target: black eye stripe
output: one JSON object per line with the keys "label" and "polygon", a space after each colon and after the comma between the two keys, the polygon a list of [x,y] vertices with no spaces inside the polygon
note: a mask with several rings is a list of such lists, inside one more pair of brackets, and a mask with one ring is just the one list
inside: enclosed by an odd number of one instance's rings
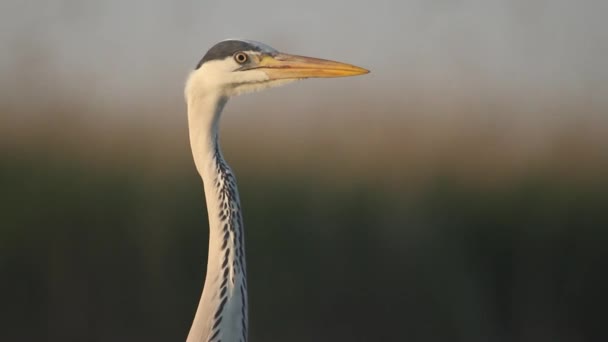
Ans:
{"label": "black eye stripe", "polygon": [[[197,64],[195,69],[199,68],[206,62],[217,60],[224,60],[227,58],[233,58],[234,54],[238,52],[263,53],[272,55],[278,51],[268,46],[261,43],[248,40],[229,39],[218,43],[213,46]],[[251,56],[247,56],[247,61],[251,60]]]}
{"label": "black eye stripe", "polygon": [[253,42],[237,40],[226,40],[218,43],[211,48],[204,56],[197,65],[195,69],[200,68],[205,62],[215,60],[223,60],[232,56],[237,52],[249,51],[254,52],[262,52],[262,46],[257,45]]}

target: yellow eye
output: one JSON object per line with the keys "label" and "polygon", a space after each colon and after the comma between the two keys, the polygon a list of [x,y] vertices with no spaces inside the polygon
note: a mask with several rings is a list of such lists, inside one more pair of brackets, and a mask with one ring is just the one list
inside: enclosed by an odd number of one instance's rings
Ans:
{"label": "yellow eye", "polygon": [[243,52],[238,52],[234,54],[234,59],[237,63],[242,64],[248,61],[248,55]]}

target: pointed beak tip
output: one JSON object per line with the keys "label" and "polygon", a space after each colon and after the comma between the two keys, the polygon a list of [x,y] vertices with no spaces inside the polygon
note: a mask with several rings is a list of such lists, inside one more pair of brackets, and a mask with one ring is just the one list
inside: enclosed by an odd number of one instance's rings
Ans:
{"label": "pointed beak tip", "polygon": [[369,74],[371,71],[367,69],[363,68],[359,68],[361,69],[361,75],[365,74]]}
{"label": "pointed beak tip", "polygon": [[338,76],[347,76],[345,77],[351,76],[355,76],[364,75],[370,73],[370,70],[358,66],[352,65],[348,66],[350,67],[343,69],[344,73]]}

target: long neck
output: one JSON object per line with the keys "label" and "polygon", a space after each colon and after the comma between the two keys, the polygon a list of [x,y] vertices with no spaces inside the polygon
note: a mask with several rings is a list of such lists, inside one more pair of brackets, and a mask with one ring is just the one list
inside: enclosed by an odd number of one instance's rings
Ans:
{"label": "long neck", "polygon": [[247,308],[247,291],[244,234],[241,210],[235,177],[223,158],[218,141],[218,128],[221,111],[228,99],[211,95],[188,100],[188,114],[190,141],[196,167],[203,181],[209,220],[209,251],[205,284],[196,314],[186,342],[246,342],[248,321]]}

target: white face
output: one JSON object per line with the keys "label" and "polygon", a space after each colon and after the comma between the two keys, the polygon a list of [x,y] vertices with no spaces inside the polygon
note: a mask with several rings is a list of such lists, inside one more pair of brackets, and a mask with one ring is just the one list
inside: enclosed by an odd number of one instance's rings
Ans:
{"label": "white face", "polygon": [[[272,79],[263,68],[254,68],[264,57],[264,53],[253,51],[239,52],[239,53],[221,60],[215,60],[206,62],[198,69],[192,72],[189,78],[186,90],[186,97],[193,96],[202,96],[213,93],[220,96],[227,97],[236,96],[241,94],[253,92],[294,82],[298,78],[290,79]],[[253,66],[253,68],[247,68],[247,66]]]}
{"label": "white face", "polygon": [[327,60],[281,53],[261,43],[250,41],[239,41],[249,46],[247,50],[234,52],[231,56],[220,59],[211,59],[206,61],[196,70],[191,73],[186,86],[186,98],[188,102],[205,96],[229,97],[282,85],[306,78],[319,78],[353,76],[367,73],[368,70],[348,64]]}

